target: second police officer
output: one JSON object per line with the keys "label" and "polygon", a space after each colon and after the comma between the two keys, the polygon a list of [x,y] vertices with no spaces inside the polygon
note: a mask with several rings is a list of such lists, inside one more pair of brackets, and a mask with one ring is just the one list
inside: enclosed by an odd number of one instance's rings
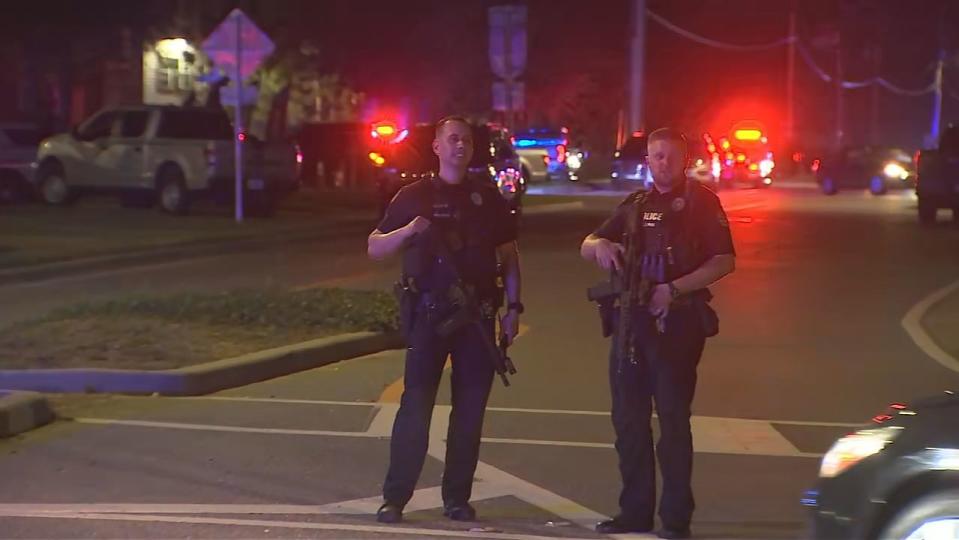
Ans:
{"label": "second police officer", "polygon": [[[693,451],[690,418],[699,362],[706,338],[718,332],[718,320],[707,302],[711,297],[707,287],[735,269],[735,254],[728,221],[716,194],[684,175],[688,159],[686,139],[680,132],[667,128],[652,132],[648,139],[648,159],[655,185],[649,192],[631,194],[607,221],[582,242],[581,256],[625,277],[631,291],[619,301],[627,304],[625,324],[617,324],[616,345],[610,356],[610,379],[613,421],[622,483],[619,515],[596,526],[602,534],[652,531],[656,501],[655,463],[658,458],[662,479],[662,495],[659,508],[661,538],[689,538],[694,501],[691,485]],[[650,422],[654,403],[661,434],[655,453]],[[630,294],[637,294],[635,305],[629,303]]]}

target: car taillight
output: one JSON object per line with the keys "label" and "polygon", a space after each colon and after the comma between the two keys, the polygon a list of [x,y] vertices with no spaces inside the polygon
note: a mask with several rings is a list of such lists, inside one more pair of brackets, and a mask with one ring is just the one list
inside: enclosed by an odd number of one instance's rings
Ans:
{"label": "car taillight", "polygon": [[556,147],[557,151],[557,159],[560,163],[564,163],[566,160],[566,146],[561,144]]}
{"label": "car taillight", "polygon": [[543,160],[544,164],[548,166],[550,164],[551,160],[551,158],[547,155],[548,156],[543,156]]}

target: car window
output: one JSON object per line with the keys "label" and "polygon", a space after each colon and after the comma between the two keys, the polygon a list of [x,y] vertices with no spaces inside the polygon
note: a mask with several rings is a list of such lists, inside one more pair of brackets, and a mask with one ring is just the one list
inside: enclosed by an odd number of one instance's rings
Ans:
{"label": "car window", "polygon": [[104,111],[92,117],[86,122],[81,125],[77,131],[78,136],[81,140],[90,141],[110,136],[112,133],[113,126],[118,114],[114,111]]}
{"label": "car window", "polygon": [[177,110],[171,109],[162,111],[160,125],[157,130],[157,137],[179,139],[220,140],[233,140],[233,128],[227,116],[221,111],[197,109],[189,109]]}
{"label": "car window", "polygon": [[122,113],[121,126],[121,137],[126,137],[131,138],[142,137],[145,133],[148,120],[150,115],[149,111],[127,111]]}

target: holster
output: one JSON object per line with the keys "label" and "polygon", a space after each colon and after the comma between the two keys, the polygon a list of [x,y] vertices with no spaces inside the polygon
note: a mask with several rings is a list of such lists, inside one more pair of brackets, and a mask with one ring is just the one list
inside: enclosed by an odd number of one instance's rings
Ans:
{"label": "holster", "polygon": [[600,317],[602,335],[604,338],[612,336],[616,328],[615,321],[616,311],[614,299],[610,299],[607,301],[598,301],[598,310]]}
{"label": "holster", "polygon": [[418,301],[418,296],[408,282],[404,279],[395,283],[393,289],[394,295],[398,304],[399,323],[401,333],[408,342],[411,337],[415,321]]}

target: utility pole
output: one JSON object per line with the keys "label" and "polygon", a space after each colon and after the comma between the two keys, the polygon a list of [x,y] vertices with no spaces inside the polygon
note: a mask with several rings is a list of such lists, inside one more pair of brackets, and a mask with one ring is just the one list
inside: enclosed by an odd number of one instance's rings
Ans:
{"label": "utility pole", "polygon": [[[880,113],[880,106],[881,89],[879,84],[874,82],[871,89],[871,139],[873,144],[880,145],[880,129],[879,125]],[[877,80],[881,75],[882,46],[877,42],[873,44],[872,53],[872,57],[874,64],[874,76]]]}
{"label": "utility pole", "polygon": [[504,42],[503,46],[504,54],[505,69],[507,76],[505,79],[506,127],[512,131],[514,127],[513,81],[514,83],[511,48],[513,26],[511,21],[504,28],[503,34]]}
{"label": "utility pole", "polygon": [[935,79],[935,89],[932,120],[929,137],[930,144],[935,145],[940,133],[943,99],[943,72],[945,60],[945,50],[940,47],[938,58]]}
{"label": "utility pole", "polygon": [[939,47],[934,84],[934,97],[933,108],[930,131],[925,142],[927,147],[934,147],[937,145],[941,130],[941,123],[943,104],[943,74],[946,56],[946,52],[948,44],[946,28],[946,22],[948,19],[950,2],[944,2],[940,11],[938,34]]}
{"label": "utility pole", "polygon": [[796,0],[791,1],[789,20],[789,37],[787,65],[787,110],[785,130],[785,142],[788,148],[792,148],[795,136],[795,60],[797,35],[796,28]]}
{"label": "utility pole", "polygon": [[644,121],[642,112],[643,98],[643,77],[645,57],[646,25],[646,0],[634,0],[629,71],[630,75],[628,128],[630,133],[643,129]]}
{"label": "utility pole", "polygon": [[836,88],[836,149],[842,148],[844,139],[843,120],[843,96],[842,43],[841,30],[837,30],[836,49],[836,76],[835,80]]}

